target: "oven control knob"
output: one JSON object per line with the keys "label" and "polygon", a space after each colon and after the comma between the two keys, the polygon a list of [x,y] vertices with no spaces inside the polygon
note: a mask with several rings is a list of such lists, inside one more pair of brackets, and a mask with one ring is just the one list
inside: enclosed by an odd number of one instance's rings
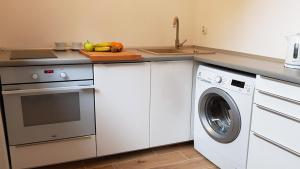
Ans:
{"label": "oven control knob", "polygon": [[217,83],[221,83],[222,81],[222,77],[221,76],[217,76],[215,79],[216,84]]}
{"label": "oven control knob", "polygon": [[39,78],[38,74],[34,73],[33,75],[32,73],[32,79],[37,80]]}
{"label": "oven control knob", "polygon": [[62,78],[66,78],[67,76],[67,74],[63,72],[64,73],[60,73],[60,77]]}

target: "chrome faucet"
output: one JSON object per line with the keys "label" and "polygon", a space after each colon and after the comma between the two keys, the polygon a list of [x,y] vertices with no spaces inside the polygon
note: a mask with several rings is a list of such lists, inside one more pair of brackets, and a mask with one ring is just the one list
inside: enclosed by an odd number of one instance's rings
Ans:
{"label": "chrome faucet", "polygon": [[179,19],[176,15],[176,17],[174,17],[173,23],[173,27],[176,28],[176,35],[175,44],[175,48],[178,49],[184,45],[185,42],[186,44],[187,40],[186,40],[181,43],[180,44],[179,35]]}

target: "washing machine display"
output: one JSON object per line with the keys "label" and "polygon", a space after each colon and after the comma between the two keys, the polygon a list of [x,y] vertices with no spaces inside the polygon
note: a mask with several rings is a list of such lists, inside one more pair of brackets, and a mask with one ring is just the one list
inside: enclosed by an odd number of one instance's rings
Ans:
{"label": "washing machine display", "polygon": [[244,88],[245,86],[245,82],[234,80],[232,80],[231,85],[234,86],[241,88]]}
{"label": "washing machine display", "polygon": [[204,128],[208,135],[216,141],[222,143],[228,143],[234,141],[237,137],[240,131],[241,127],[241,120],[240,113],[235,103],[231,97],[223,90],[214,87],[208,89],[204,92],[199,100],[199,117]]}

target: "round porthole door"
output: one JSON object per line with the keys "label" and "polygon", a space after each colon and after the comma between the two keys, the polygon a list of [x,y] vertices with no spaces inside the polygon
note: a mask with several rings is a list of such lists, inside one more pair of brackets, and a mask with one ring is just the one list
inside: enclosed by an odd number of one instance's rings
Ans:
{"label": "round porthole door", "polygon": [[201,95],[198,106],[199,110],[199,117],[203,127],[209,136],[216,141],[222,143],[228,143],[232,142],[236,139],[239,134],[241,127],[241,118],[239,110],[234,101],[229,94],[222,90],[218,88],[209,88]]}

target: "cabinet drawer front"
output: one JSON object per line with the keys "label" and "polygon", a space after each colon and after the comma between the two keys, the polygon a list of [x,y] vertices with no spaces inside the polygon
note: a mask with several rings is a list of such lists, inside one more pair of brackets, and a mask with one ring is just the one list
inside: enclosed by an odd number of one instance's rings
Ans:
{"label": "cabinet drawer front", "polygon": [[255,94],[254,103],[255,103],[262,106],[276,111],[279,112],[285,116],[292,118],[299,121],[300,119],[300,105],[295,103],[278,98],[277,98],[261,92],[260,91],[256,91]]}
{"label": "cabinet drawer front", "polygon": [[298,169],[300,165],[300,157],[282,148],[275,144],[273,144],[264,139],[257,136],[256,136],[252,133],[250,136],[250,141],[248,159],[248,163],[247,168],[250,169]]}
{"label": "cabinet drawer front", "polygon": [[96,146],[95,135],[70,139],[62,140],[58,140],[58,141],[39,144],[34,144],[25,146],[11,146],[10,151],[12,166],[13,169],[28,168],[43,166],[67,162],[72,161],[87,159],[96,157]]}
{"label": "cabinet drawer front", "polygon": [[288,118],[279,114],[281,112],[277,112],[271,109],[258,105],[254,104],[252,119],[252,125],[251,130],[270,139],[291,149],[297,152],[300,152],[300,146],[299,142],[300,138],[300,133],[299,131],[300,127],[300,123],[297,121],[290,118]]}
{"label": "cabinet drawer front", "polygon": [[287,101],[293,102],[297,104],[300,104],[300,85],[298,85],[291,83],[277,80],[260,76],[257,77],[256,88],[259,92],[260,91],[264,92]]}

